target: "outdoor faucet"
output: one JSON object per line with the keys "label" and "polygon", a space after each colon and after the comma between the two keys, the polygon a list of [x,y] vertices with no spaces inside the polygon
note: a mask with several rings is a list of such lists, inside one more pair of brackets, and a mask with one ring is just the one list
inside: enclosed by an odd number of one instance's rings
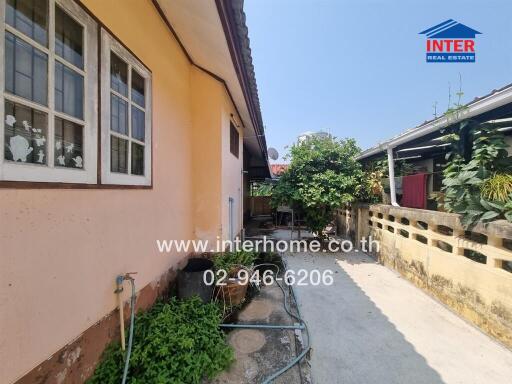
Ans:
{"label": "outdoor faucet", "polygon": [[133,279],[135,278],[130,275],[134,275],[138,273],[139,272],[127,272],[123,277],[124,280],[135,280]]}
{"label": "outdoor faucet", "polygon": [[135,292],[134,285],[134,278],[131,276],[138,273],[136,272],[128,272],[123,275],[116,276],[116,289],[113,293],[117,294],[118,300],[120,320],[121,345],[123,352],[125,349],[125,340],[124,317],[124,306],[121,294],[124,290],[123,283],[126,279],[130,281],[132,285],[132,298],[131,300],[132,314],[134,310],[134,296]]}

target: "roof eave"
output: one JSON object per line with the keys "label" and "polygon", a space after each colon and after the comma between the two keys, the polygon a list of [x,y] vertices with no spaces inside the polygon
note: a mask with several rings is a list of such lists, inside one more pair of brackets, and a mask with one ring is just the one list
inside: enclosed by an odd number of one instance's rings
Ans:
{"label": "roof eave", "polygon": [[362,152],[357,158],[357,160],[362,160],[369,157],[374,156],[390,148],[394,148],[399,145],[403,144],[463,120],[469,118],[479,115],[493,109],[512,102],[512,85],[508,85],[500,90],[466,104],[467,109],[462,112],[460,116],[456,118],[445,115],[401,134],[389,140],[379,144]]}
{"label": "roof eave", "polygon": [[268,160],[267,148],[263,124],[254,69],[253,65],[248,34],[243,6],[243,0],[215,0],[217,8],[231,56],[239,82],[243,92],[252,123],[254,127],[260,149],[262,159],[265,163],[266,167],[269,171],[268,177],[270,177],[270,168]]}

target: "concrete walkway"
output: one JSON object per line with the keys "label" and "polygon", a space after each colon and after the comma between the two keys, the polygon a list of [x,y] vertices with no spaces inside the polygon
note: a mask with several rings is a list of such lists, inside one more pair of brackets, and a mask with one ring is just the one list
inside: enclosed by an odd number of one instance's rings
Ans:
{"label": "concrete walkway", "polygon": [[303,317],[307,322],[312,336],[312,379],[315,384],[353,383],[362,384],[438,384],[501,384],[512,383],[512,352],[499,345],[392,271],[378,264],[366,254],[354,252],[350,254],[308,254],[302,253],[285,255],[289,270],[334,270],[334,284],[330,286],[294,286]]}

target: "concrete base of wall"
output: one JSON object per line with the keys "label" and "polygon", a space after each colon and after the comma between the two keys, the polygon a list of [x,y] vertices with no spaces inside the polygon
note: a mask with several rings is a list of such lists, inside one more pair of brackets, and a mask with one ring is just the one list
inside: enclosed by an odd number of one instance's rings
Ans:
{"label": "concrete base of wall", "polygon": [[[37,366],[24,376],[15,382],[15,384],[73,384],[84,383],[93,373],[105,348],[110,342],[120,339],[119,312],[115,309],[95,324],[85,331],[72,342],[64,347]],[[160,298],[167,297],[174,288],[177,275],[177,270],[169,269],[156,280],[142,288],[137,294],[136,307],[137,311],[148,309]],[[129,321],[130,309],[128,301],[124,306],[125,326],[128,327]],[[186,263],[188,257],[180,263],[180,267]],[[55,319],[55,321],[65,321],[65,319]]]}

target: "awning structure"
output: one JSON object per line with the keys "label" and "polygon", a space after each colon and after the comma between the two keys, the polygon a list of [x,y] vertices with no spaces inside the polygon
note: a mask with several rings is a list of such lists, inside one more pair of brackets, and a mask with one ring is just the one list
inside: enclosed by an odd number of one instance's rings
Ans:
{"label": "awning structure", "polygon": [[512,137],[512,83],[485,96],[478,98],[467,104],[455,114],[444,115],[405,132],[362,152],[358,160],[365,163],[383,157],[387,155],[390,179],[390,190],[392,205],[397,206],[394,181],[394,161],[399,160],[420,160],[445,155],[448,151],[450,146],[442,139],[452,132],[463,121],[468,121],[472,124],[479,124],[484,123],[491,124],[498,130]]}

